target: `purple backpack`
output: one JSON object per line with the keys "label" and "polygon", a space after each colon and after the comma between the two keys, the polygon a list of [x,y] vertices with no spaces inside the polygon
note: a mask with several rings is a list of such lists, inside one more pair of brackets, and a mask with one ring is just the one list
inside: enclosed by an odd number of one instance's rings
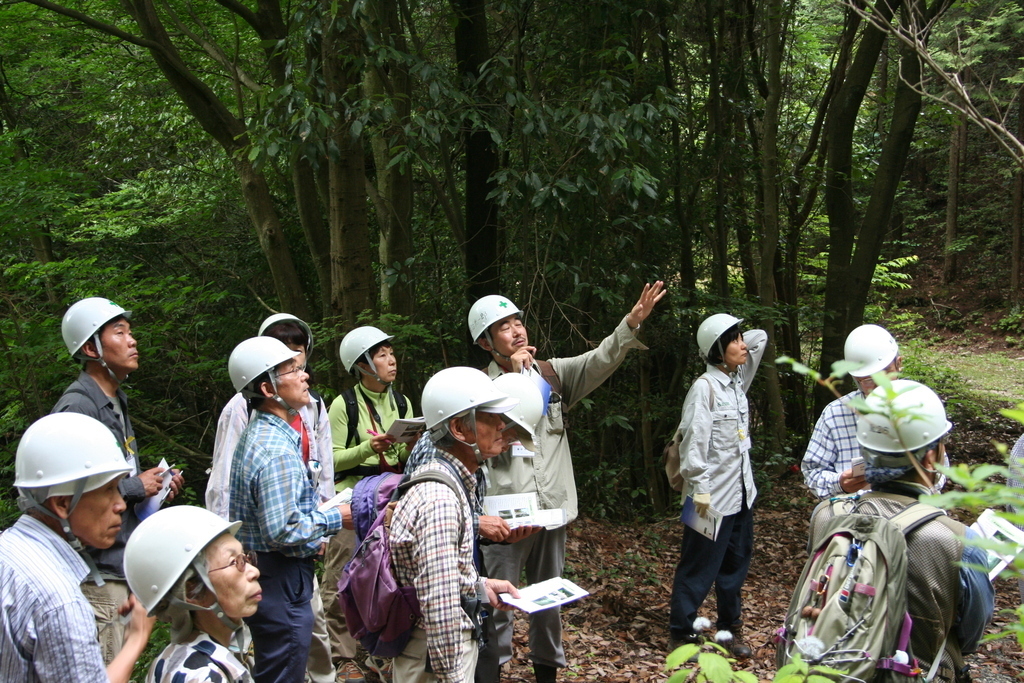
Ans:
{"label": "purple backpack", "polygon": [[356,536],[357,547],[367,535],[380,513],[395,496],[395,492],[402,480],[403,475],[399,473],[384,473],[380,474],[364,477],[355,484],[350,505]]}
{"label": "purple backpack", "polygon": [[355,486],[351,505],[358,538],[360,534],[360,516],[364,524],[371,511],[377,513],[372,523],[363,528],[366,532],[351,559],[344,569],[338,584],[340,605],[344,611],[349,632],[370,654],[390,659],[401,654],[411,636],[411,632],[422,616],[414,586],[399,586],[392,571],[390,543],[390,525],[395,503],[412,486],[425,481],[434,481],[450,487],[461,501],[464,497],[450,477],[435,471],[423,471],[400,483],[403,475],[388,473],[364,478]]}

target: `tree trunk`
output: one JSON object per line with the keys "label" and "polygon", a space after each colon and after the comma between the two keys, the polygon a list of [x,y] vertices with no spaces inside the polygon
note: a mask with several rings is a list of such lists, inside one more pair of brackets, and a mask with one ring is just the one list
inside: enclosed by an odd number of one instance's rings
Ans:
{"label": "tree trunk", "polygon": [[[492,177],[498,166],[498,154],[490,132],[484,127],[475,126],[465,131],[465,229],[466,239],[464,247],[468,300],[474,301],[484,295],[496,293],[499,286],[498,235],[498,205],[488,195],[495,186]],[[488,42],[485,0],[451,0],[456,16],[455,41],[457,67],[461,82],[467,88],[473,86],[478,104],[487,106],[489,98],[479,81],[480,67],[491,57]]]}
{"label": "tree trunk", "polygon": [[650,379],[651,371],[649,354],[641,354],[639,387],[641,415],[641,438],[646,484],[655,514],[663,514],[669,505],[666,496],[665,478],[659,457],[661,450],[655,442],[650,407]]}
{"label": "tree trunk", "polygon": [[[1022,231],[1024,231],[1024,170],[1018,170],[1015,174],[1012,220],[1012,250],[1010,284],[1010,298],[1015,312],[1019,310],[1021,303],[1021,289]],[[1017,140],[1024,140],[1024,85],[1018,90],[1017,131]]]}
{"label": "tree trunk", "polygon": [[324,214],[320,193],[317,187],[316,174],[308,159],[297,152],[292,162],[292,181],[297,211],[317,277],[322,305],[322,317],[328,317],[332,315],[330,308],[331,279],[330,232]]}
{"label": "tree trunk", "polygon": [[[833,362],[842,358],[845,337],[851,327],[850,320],[851,303],[848,298],[851,281],[851,261],[858,225],[853,186],[853,141],[858,114],[886,38],[886,33],[865,21],[861,39],[851,64],[830,109],[825,132],[828,149],[826,173],[825,204],[829,226],[829,245],[826,276],[821,355],[821,371],[827,375]],[[890,21],[899,1],[877,3],[875,11],[883,21]],[[826,391],[819,390],[816,397],[819,411],[833,397]]]}
{"label": "tree trunk", "polygon": [[263,253],[267,260],[271,276],[283,310],[305,320],[311,320],[309,308],[274,206],[269,187],[263,174],[256,171],[246,157],[237,155],[232,157],[232,163],[241,183],[243,197]]}
{"label": "tree trunk", "polygon": [[[909,151],[921,105],[920,85],[921,61],[911,49],[900,47],[901,76],[897,83],[889,129],[879,157],[875,177],[856,241],[856,252],[844,262],[830,258],[826,282],[826,302],[821,365],[824,370],[841,357],[845,337],[851,329],[861,324],[872,279],[890,223],[893,204]],[[847,256],[853,247],[855,225],[849,220],[853,208],[849,172],[851,168],[852,130],[844,127],[848,120],[852,98],[842,101],[844,118],[838,118],[833,132],[835,149],[846,150],[829,169],[830,184],[826,191],[831,237],[843,247]],[[904,21],[912,13],[920,21],[930,22],[947,6],[940,1],[926,10],[921,0],[911,0],[903,9]],[[858,93],[864,74],[858,72],[861,54],[859,49],[848,78],[855,84],[850,94]],[[862,50],[876,30],[868,26],[861,44]],[[836,212],[849,210],[849,214],[841,215]],[[846,168],[845,180],[839,173]]]}
{"label": "tree trunk", "polygon": [[[768,93],[765,103],[761,140],[761,159],[763,206],[759,287],[761,304],[770,311],[775,308],[775,269],[780,230],[780,218],[778,176],[779,171],[778,152],[778,133],[782,92],[781,72],[782,54],[782,0],[768,0],[767,12],[766,58]],[[763,325],[769,336],[769,343],[764,354],[762,367],[767,381],[769,412],[766,424],[770,425],[770,453],[780,453],[785,439],[785,415],[775,357],[775,326],[773,316],[768,315]]]}
{"label": "tree trunk", "polygon": [[[358,97],[362,75],[359,70],[359,36],[351,16],[351,3],[336,7],[338,11],[323,34],[323,73],[327,88],[338,97],[334,114],[335,124],[330,136],[339,152],[327,158],[330,190],[329,209],[331,274],[332,288],[330,296],[336,324],[346,330],[355,326],[358,314],[372,308],[374,287],[367,207],[365,161],[361,137],[353,135],[344,99]],[[325,17],[332,6],[331,0],[323,0]]]}
{"label": "tree trunk", "polygon": [[951,284],[957,277],[957,255],[955,251],[955,243],[958,233],[958,200],[961,162],[966,144],[967,128],[966,116],[961,114],[951,130],[950,140],[946,212],[945,241],[942,280],[943,284]]}
{"label": "tree trunk", "polygon": [[[380,281],[380,303],[382,308],[399,315],[412,316],[414,304],[413,282],[406,271],[408,259],[414,255],[412,228],[413,194],[413,178],[408,164],[390,165],[393,150],[404,148],[407,143],[403,128],[409,119],[412,95],[408,66],[399,60],[391,60],[386,65],[370,67],[365,74],[366,97],[387,100],[395,111],[384,130],[373,137],[371,143],[376,171],[376,193],[374,197],[378,223],[380,227],[379,258],[386,273],[393,273],[393,283],[386,274]],[[370,29],[376,34],[379,42],[390,46],[403,55],[408,51],[395,0],[378,0],[367,4],[367,11],[372,23]]]}
{"label": "tree trunk", "polygon": [[712,231],[709,236],[713,257],[711,278],[713,292],[723,298],[728,297],[728,227],[725,214],[726,180],[726,147],[725,143],[727,115],[725,102],[722,93],[724,86],[722,74],[723,44],[725,40],[725,11],[721,0],[704,3],[706,13],[705,28],[709,45],[709,101],[708,130],[706,148],[713,160],[712,169],[714,176],[714,202]]}

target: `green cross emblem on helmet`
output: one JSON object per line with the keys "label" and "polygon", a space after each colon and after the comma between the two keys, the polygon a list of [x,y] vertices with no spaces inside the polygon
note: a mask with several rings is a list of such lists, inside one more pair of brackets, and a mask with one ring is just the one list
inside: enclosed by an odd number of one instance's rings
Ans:
{"label": "green cross emblem on helmet", "polygon": [[507,308],[508,304],[506,303],[508,302],[502,301],[498,303],[498,306],[502,308]]}

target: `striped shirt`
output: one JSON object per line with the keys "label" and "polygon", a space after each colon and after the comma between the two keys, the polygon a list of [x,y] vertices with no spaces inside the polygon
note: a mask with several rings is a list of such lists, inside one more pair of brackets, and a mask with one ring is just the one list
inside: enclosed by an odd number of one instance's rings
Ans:
{"label": "striped shirt", "polygon": [[0,681],[27,683],[50,681],[62,683],[107,682],[108,678],[98,642],[94,612],[78,586],[89,573],[86,564],[64,539],[40,521],[28,515],[22,515],[15,524],[0,535]]}
{"label": "striped shirt", "polygon": [[[420,626],[425,630],[430,663],[440,682],[461,681],[464,631],[473,629],[472,623],[461,607],[461,597],[475,598],[478,575],[473,556],[473,515],[465,497],[441,483],[428,481],[413,486],[400,499],[393,516],[390,541],[394,573],[399,585],[414,585],[423,616]],[[451,478],[451,469],[437,460],[447,460],[460,475],[464,489],[471,496],[475,495],[476,480],[464,465],[447,452],[434,448],[434,457],[425,461],[416,471],[438,471]]]}
{"label": "striped shirt", "polygon": [[280,417],[268,412],[257,410],[241,435],[232,460],[231,471],[230,519],[243,521],[236,537],[246,549],[262,552],[277,552],[290,557],[310,557],[319,551],[322,537],[338,532],[342,527],[341,511],[334,507],[325,512],[317,511],[320,495],[301,457],[301,435]]}
{"label": "striped shirt", "polygon": [[847,405],[852,398],[862,394],[858,389],[829,403],[822,412],[816,424],[805,452],[801,466],[806,485],[820,498],[827,498],[831,496],[844,493],[839,484],[840,475],[851,466],[853,458],[860,454],[860,447],[856,437],[857,413]]}

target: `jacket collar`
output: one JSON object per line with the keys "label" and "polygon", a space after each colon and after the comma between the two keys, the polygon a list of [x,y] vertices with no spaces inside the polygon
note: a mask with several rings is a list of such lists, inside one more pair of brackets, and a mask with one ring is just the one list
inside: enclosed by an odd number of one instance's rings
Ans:
{"label": "jacket collar", "polygon": [[724,386],[727,386],[733,382],[735,378],[738,378],[738,373],[727,374],[717,367],[707,363],[706,370],[706,374],[715,379]]}
{"label": "jacket collar", "polygon": [[115,397],[124,405],[127,403],[127,396],[119,386],[114,398],[107,396],[100,387],[93,377],[83,370],[80,373],[76,381],[78,382],[87,395],[96,405],[101,406],[112,404]]}

